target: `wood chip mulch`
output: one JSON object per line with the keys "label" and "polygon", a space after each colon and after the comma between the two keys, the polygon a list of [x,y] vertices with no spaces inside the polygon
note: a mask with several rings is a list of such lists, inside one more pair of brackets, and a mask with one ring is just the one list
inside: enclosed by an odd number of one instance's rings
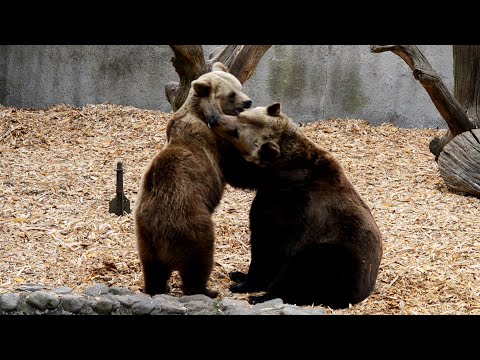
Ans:
{"label": "wood chip mulch", "polygon": [[[0,107],[0,293],[13,291],[23,283],[42,283],[49,287],[68,286],[78,291],[95,282],[126,287],[136,291],[142,289],[142,275],[136,251],[132,214],[120,217],[108,213],[108,202],[115,197],[116,162],[122,160],[125,170],[124,187],[133,209],[140,178],[150,160],[165,144],[165,129],[170,113],[109,104],[100,104],[76,108],[60,104],[43,110]],[[441,178],[433,157],[428,150],[428,143],[436,135],[442,135],[446,130],[420,129],[401,129],[389,124],[371,126],[365,120],[331,119],[307,124],[301,127],[311,139],[337,156],[352,182],[371,208],[384,237],[384,254],[375,291],[369,298],[348,309],[326,311],[335,314],[480,314],[480,199],[448,191]],[[216,262],[211,278],[211,287],[219,291],[222,298],[246,299],[246,295],[230,293],[228,273],[233,270],[247,270],[249,259],[248,211],[254,194],[227,186],[223,200],[213,216],[216,226]],[[178,274],[174,273],[171,283],[173,295],[180,295]]]}

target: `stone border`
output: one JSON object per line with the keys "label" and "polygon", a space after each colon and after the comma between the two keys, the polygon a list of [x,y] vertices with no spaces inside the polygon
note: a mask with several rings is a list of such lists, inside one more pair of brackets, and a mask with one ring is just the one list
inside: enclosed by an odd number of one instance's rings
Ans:
{"label": "stone border", "polygon": [[94,284],[86,288],[83,295],[74,294],[72,289],[68,287],[59,287],[52,290],[46,290],[45,286],[40,284],[27,284],[17,287],[18,293],[11,292],[0,295],[0,315],[38,315],[42,314],[69,315],[325,315],[324,309],[301,307],[283,303],[282,299],[276,299],[254,305],[250,305],[245,301],[229,299],[216,300],[201,294],[177,297],[165,294],[152,296],[115,286],[109,287],[104,284]]}

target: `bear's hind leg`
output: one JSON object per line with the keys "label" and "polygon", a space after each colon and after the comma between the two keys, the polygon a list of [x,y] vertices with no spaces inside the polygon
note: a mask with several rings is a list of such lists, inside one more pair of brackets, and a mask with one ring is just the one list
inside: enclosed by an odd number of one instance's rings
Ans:
{"label": "bear's hind leg", "polygon": [[271,281],[273,281],[283,259],[282,257],[276,254],[271,254],[270,258],[265,252],[257,251],[256,252],[252,251],[252,258],[247,275],[238,271],[236,272],[230,273],[230,279],[237,283],[230,285],[230,291],[237,293],[255,292],[260,291],[265,291]]}
{"label": "bear's hind leg", "polygon": [[349,307],[349,303],[355,304],[353,296],[356,288],[355,279],[357,272],[356,262],[348,250],[335,244],[320,244],[306,247],[288,260],[269,286],[266,295],[248,298],[251,303],[260,302],[279,297],[286,303],[300,305],[319,305],[328,306],[334,309]]}
{"label": "bear's hind leg", "polygon": [[207,284],[213,267],[213,259],[214,251],[213,245],[197,249],[190,249],[190,254],[179,271],[182,279],[182,288],[184,295],[203,294],[213,298],[217,297],[218,292],[207,288]]}
{"label": "bear's hind leg", "polygon": [[233,282],[237,283],[241,282],[246,281],[247,277],[247,273],[246,273],[239,271],[233,271],[229,273],[229,277]]}
{"label": "bear's hind leg", "polygon": [[161,261],[157,259],[153,259],[145,260],[145,258],[142,262],[143,274],[144,275],[145,293],[151,295],[168,293],[170,290],[168,285],[168,281],[170,277],[171,273],[171,269],[165,264]]}

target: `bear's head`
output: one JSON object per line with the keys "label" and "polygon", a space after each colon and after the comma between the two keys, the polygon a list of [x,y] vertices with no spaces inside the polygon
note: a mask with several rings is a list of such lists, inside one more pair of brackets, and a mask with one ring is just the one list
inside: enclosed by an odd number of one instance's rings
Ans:
{"label": "bear's head", "polygon": [[194,107],[198,115],[207,122],[210,117],[218,116],[218,114],[237,115],[245,109],[250,107],[252,103],[251,99],[247,95],[242,92],[242,85],[236,77],[228,72],[226,66],[219,62],[213,64],[211,72],[204,74],[191,83],[191,90],[193,97]]}
{"label": "bear's head", "polygon": [[271,164],[282,157],[282,153],[289,147],[288,141],[289,135],[298,131],[298,125],[281,112],[281,106],[278,102],[266,107],[258,107],[241,112],[238,116],[233,116],[223,115],[210,118],[209,125],[218,136],[228,141],[243,155],[246,160],[261,165]]}

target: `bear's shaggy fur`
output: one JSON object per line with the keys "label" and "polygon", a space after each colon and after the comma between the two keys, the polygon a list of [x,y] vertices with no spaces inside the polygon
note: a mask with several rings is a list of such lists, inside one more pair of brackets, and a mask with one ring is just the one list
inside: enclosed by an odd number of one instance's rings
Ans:
{"label": "bear's shaggy fur", "polygon": [[169,292],[168,281],[173,270],[178,270],[182,280],[182,290],[185,295],[199,293],[213,297],[217,296],[217,292],[206,288],[213,265],[214,243],[214,233],[211,215],[221,198],[225,187],[225,182],[219,163],[218,139],[207,125],[207,118],[225,113],[236,115],[251,105],[251,101],[242,91],[242,85],[233,75],[229,74],[221,63],[215,63],[211,72],[203,75],[193,82],[188,97],[183,105],[172,117],[167,126],[167,146],[152,159],[143,175],[134,212],[135,230],[138,251],[144,278],[145,292],[152,295]]}
{"label": "bear's shaggy fur", "polygon": [[296,124],[280,111],[280,104],[276,103],[267,107],[259,107],[242,112],[238,117],[224,115],[210,119],[212,128],[216,134],[228,141],[251,163],[257,167],[256,180],[247,185],[258,189],[250,211],[251,249],[251,261],[248,273],[234,272],[229,275],[237,283],[230,288],[235,292],[267,291],[265,295],[249,297],[250,302],[259,302],[278,297],[289,303],[300,305],[322,305],[334,308],[344,308],[361,301],[370,295],[374,289],[382,256],[382,237],[370,210],[345,174],[339,161],[329,152],[310,141]]}

